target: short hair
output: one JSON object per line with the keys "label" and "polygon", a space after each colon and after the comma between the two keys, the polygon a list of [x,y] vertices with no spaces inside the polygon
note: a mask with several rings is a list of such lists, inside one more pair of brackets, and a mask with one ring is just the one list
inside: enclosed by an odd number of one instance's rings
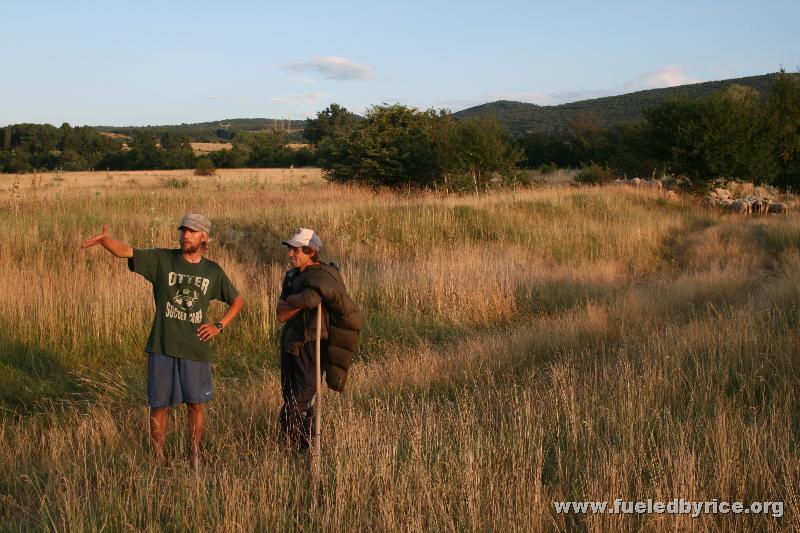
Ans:
{"label": "short hair", "polygon": [[304,254],[308,255],[311,259],[311,260],[315,262],[319,262],[319,257],[317,248],[309,246],[302,246],[301,249],[302,250]]}

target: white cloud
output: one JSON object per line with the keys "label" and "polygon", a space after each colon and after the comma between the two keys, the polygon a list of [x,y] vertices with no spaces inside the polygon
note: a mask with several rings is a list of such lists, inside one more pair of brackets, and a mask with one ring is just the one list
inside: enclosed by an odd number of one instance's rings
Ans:
{"label": "white cloud", "polygon": [[293,95],[282,97],[277,97],[271,98],[271,101],[283,104],[313,104],[328,96],[326,92],[319,91],[297,95]]}
{"label": "white cloud", "polygon": [[322,56],[306,62],[294,63],[285,66],[284,69],[299,75],[295,80],[304,83],[314,82],[307,76],[309,73],[319,75],[326,79],[337,80],[345,80],[368,79],[373,78],[373,71],[368,65],[358,64],[345,57],[331,56]]}
{"label": "white cloud", "polygon": [[634,91],[677,86],[701,82],[702,80],[688,76],[684,72],[682,67],[674,65],[668,65],[656,71],[645,73],[638,76],[634,79],[624,84],[621,89]]}

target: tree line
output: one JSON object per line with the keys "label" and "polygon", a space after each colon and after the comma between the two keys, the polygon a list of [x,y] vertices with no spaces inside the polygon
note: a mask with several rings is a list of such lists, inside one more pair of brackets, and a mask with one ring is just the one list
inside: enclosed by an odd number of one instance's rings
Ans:
{"label": "tree line", "polygon": [[400,105],[371,107],[364,120],[334,104],[307,122],[306,138],[316,144],[318,162],[332,181],[353,181],[373,185],[481,190],[492,186],[524,182],[520,168],[585,168],[581,179],[592,184],[610,180],[615,176],[650,176],[655,173],[684,176],[690,187],[700,190],[719,178],[744,180],[796,189],[800,187],[800,76],[780,71],[763,95],[754,89],[737,85],[697,98],[668,100],[646,111],[642,122],[605,127],[601,119],[591,112],[577,114],[560,133],[530,133],[513,139],[492,114],[457,120],[446,111],[422,111]]}
{"label": "tree line", "polygon": [[592,114],[580,115],[570,122],[564,135],[530,134],[523,139],[527,165],[533,167],[551,164],[568,167],[600,166],[608,170],[599,176],[649,176],[654,173],[684,176],[694,188],[701,189],[719,178],[748,181],[795,189],[800,188],[800,76],[780,71],[764,94],[747,87],[734,85],[720,91],[699,98],[670,100],[645,111],[643,122],[603,128]]}
{"label": "tree line", "polygon": [[236,132],[231,140],[232,148],[197,156],[191,148],[192,137],[179,131],[156,132],[151,129],[133,130],[127,142],[104,135],[90,127],[72,127],[66,123],[59,128],[45,124],[15,124],[0,129],[2,144],[0,151],[0,172],[12,173],[59,169],[65,171],[98,170],[138,170],[207,168],[210,162],[211,168],[308,166],[315,163],[315,156],[309,148],[291,149],[284,133],[280,131],[253,132],[247,131]]}
{"label": "tree line", "polygon": [[149,131],[158,136],[169,131],[185,134],[191,138],[193,142],[230,142],[236,134],[242,131],[257,131],[278,130],[283,131],[290,142],[298,142],[301,138],[302,131],[306,120],[271,119],[267,118],[233,118],[220,121],[173,125],[139,126],[97,126],[93,128],[102,133],[112,133],[131,137],[136,131]]}
{"label": "tree line", "polygon": [[176,131],[133,130],[126,150],[119,140],[106,137],[90,127],[17,124],[0,129],[0,172],[25,172],[33,170],[142,170],[149,169],[320,166],[331,181],[403,188],[431,188],[481,191],[492,187],[526,183],[526,168],[578,168],[599,169],[603,172],[584,172],[580,175],[588,182],[602,182],[615,176],[648,176],[654,173],[685,176],[693,187],[701,188],[721,177],[765,183],[785,188],[800,189],[800,76],[781,71],[764,93],[737,84],[701,97],[669,100],[645,111],[642,122],[607,127],[593,112],[578,113],[561,132],[532,132],[514,138],[492,114],[458,119],[445,110],[423,110],[401,105],[373,106],[363,118],[334,103],[306,122],[303,134],[309,145],[295,150],[282,131],[238,131],[232,136],[232,148],[197,157],[192,151],[188,134]]}

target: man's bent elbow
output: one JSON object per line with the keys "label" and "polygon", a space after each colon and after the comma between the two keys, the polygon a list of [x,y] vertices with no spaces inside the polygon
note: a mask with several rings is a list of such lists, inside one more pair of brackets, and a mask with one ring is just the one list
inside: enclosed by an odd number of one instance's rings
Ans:
{"label": "man's bent elbow", "polygon": [[115,257],[120,258],[129,259],[133,258],[133,248],[129,246],[124,247],[114,248],[108,247],[109,250]]}

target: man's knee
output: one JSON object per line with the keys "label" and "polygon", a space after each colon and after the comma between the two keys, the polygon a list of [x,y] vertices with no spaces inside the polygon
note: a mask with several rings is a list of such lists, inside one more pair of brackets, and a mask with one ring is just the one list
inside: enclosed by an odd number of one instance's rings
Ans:
{"label": "man's knee", "polygon": [[150,418],[160,420],[165,418],[169,407],[155,407],[150,409]]}
{"label": "man's knee", "polygon": [[188,411],[193,414],[199,414],[203,412],[204,410],[205,404],[201,403],[186,403]]}

